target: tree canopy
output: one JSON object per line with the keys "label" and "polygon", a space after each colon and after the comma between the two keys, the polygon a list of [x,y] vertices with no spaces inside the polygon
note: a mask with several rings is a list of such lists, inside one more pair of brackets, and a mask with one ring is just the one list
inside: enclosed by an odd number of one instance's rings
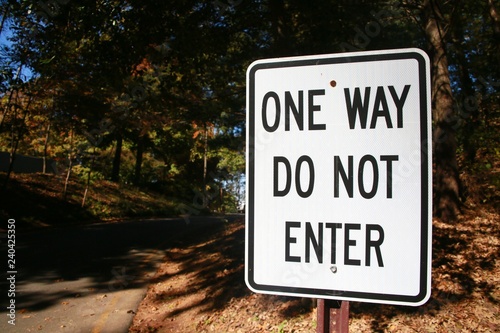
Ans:
{"label": "tree canopy", "polygon": [[2,102],[0,121],[0,148],[11,153],[11,161],[19,153],[57,160],[70,177],[73,172],[84,178],[99,178],[148,187],[189,201],[199,193],[203,200],[199,207],[220,206],[222,201],[232,210],[241,199],[244,170],[245,106],[245,71],[250,63],[258,58],[408,47],[418,47],[427,51],[432,60],[435,190],[435,214],[447,218],[454,218],[464,199],[457,156],[464,156],[470,165],[481,163],[485,149],[498,158],[498,148],[489,145],[499,137],[490,124],[498,122],[500,55],[500,21],[496,1],[376,0],[309,1],[287,0],[222,0],[206,1],[184,0],[174,2],[145,0],[51,0],[34,2],[17,0],[2,0],[1,7],[0,97]]}

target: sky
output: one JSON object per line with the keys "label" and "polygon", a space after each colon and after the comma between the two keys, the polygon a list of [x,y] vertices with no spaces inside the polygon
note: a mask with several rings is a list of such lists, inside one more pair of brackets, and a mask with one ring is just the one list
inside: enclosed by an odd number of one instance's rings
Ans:
{"label": "sky", "polygon": [[10,44],[10,43],[7,39],[7,37],[11,35],[11,33],[9,23],[7,20],[4,24],[3,30],[0,35],[0,45]]}
{"label": "sky", "polygon": [[[8,40],[10,39],[8,38],[12,36],[12,32],[10,29],[10,23],[8,19],[4,24],[3,30],[0,34],[0,47],[3,48],[4,46],[8,46],[12,45],[12,42]],[[32,71],[26,68],[25,67],[22,71],[22,77],[26,80],[30,79],[33,75]]]}

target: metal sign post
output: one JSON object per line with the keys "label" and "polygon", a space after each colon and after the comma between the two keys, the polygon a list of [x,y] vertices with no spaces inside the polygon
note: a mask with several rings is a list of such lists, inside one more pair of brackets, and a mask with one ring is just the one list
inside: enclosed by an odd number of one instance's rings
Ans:
{"label": "metal sign post", "polygon": [[349,330],[349,301],[339,301],[324,299],[318,299],[317,312],[317,333],[347,333]]}

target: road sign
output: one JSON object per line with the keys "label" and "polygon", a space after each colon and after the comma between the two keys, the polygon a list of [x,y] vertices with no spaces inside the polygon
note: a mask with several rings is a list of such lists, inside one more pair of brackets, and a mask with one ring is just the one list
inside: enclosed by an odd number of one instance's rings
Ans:
{"label": "road sign", "polygon": [[392,50],[257,60],[247,69],[247,171],[245,280],[249,288],[256,292],[273,294],[420,306],[430,297],[431,255],[431,120],[429,59],[420,49]]}

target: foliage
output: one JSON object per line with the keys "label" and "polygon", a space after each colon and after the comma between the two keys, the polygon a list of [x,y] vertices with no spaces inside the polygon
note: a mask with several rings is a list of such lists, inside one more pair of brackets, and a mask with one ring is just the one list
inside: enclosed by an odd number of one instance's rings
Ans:
{"label": "foliage", "polygon": [[[214,210],[231,209],[244,195],[245,69],[257,58],[404,47],[421,47],[433,55],[425,29],[427,20],[438,17],[442,28],[440,37],[447,59],[454,108],[446,120],[450,136],[457,139],[458,154],[468,155],[461,170],[475,170],[474,165],[484,165],[480,148],[491,149],[498,140],[497,124],[499,117],[499,46],[500,27],[493,2],[418,0],[364,1],[321,1],[307,2],[295,0],[235,1],[203,1],[187,0],[172,2],[145,0],[91,1],[87,0],[34,2],[12,0],[0,2],[2,17],[1,37],[10,39],[0,50],[1,97],[0,147],[8,152],[57,159],[61,170],[75,167],[97,177],[154,190],[189,201],[201,192]],[[219,203],[206,190],[222,186],[223,194]],[[433,15],[424,10],[428,4],[435,5]],[[488,155],[498,159],[498,154],[490,151]],[[444,158],[438,154],[434,158],[438,162]],[[461,193],[464,199],[467,189]]]}

